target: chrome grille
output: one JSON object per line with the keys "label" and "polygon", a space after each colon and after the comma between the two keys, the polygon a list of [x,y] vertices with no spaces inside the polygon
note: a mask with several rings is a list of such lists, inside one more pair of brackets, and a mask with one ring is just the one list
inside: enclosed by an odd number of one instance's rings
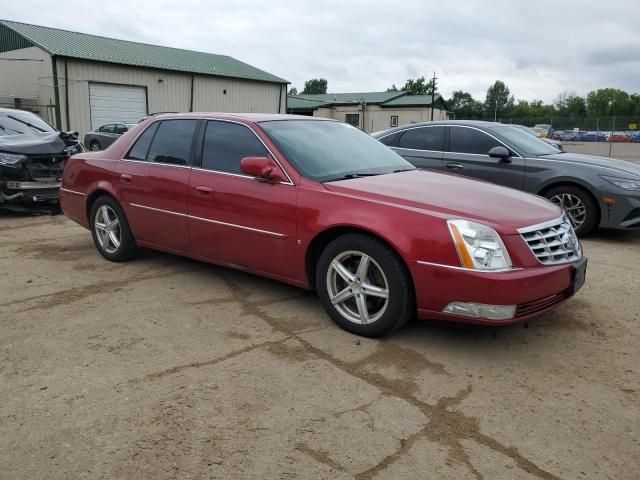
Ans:
{"label": "chrome grille", "polygon": [[569,220],[564,214],[561,218],[542,224],[524,228],[517,230],[521,235],[539,262],[545,265],[551,265],[570,262],[577,260],[582,256],[581,246]]}

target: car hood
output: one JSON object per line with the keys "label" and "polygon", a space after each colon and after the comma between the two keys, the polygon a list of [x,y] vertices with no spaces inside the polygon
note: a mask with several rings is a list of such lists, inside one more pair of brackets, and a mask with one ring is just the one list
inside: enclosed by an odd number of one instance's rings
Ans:
{"label": "car hood", "polygon": [[325,188],[333,192],[403,206],[443,218],[461,218],[476,221],[490,226],[501,234],[516,234],[518,228],[535,225],[558,218],[562,213],[559,207],[547,200],[540,197],[490,183],[471,179],[462,176],[426,170],[414,170],[405,172],[324,183]]}
{"label": "car hood", "polygon": [[13,153],[29,155],[47,155],[62,154],[67,146],[61,137],[59,132],[46,133],[30,135],[28,134],[20,135],[0,136],[0,151],[8,153]]}
{"label": "car hood", "polygon": [[615,170],[622,174],[640,177],[640,165],[623,160],[613,158],[574,153],[559,153],[536,157],[543,160],[556,160],[570,162],[579,165],[602,167],[602,174],[615,175],[617,173],[610,170]]}

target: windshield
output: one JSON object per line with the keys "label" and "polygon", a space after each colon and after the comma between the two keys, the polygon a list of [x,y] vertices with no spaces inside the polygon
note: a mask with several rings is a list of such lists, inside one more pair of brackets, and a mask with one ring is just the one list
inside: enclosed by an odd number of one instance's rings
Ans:
{"label": "windshield", "polygon": [[261,127],[293,166],[305,177],[321,182],[335,180],[363,175],[371,175],[389,173],[400,170],[412,170],[416,168],[390,149],[367,134],[352,126],[344,123],[329,121],[295,120],[286,121],[268,121],[259,123]]}
{"label": "windshield", "polygon": [[0,136],[27,134],[57,132],[54,128],[42,119],[36,115],[28,112],[23,112],[12,111],[8,112],[0,112]]}
{"label": "windshield", "polygon": [[499,126],[489,129],[512,145],[514,149],[525,155],[530,156],[548,155],[562,153],[558,149],[536,136],[521,128],[510,126]]}

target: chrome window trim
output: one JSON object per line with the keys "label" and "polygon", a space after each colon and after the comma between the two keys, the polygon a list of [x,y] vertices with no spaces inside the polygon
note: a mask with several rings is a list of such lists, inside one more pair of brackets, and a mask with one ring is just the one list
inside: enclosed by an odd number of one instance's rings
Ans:
{"label": "chrome window trim", "polygon": [[60,186],[60,191],[62,191],[73,194],[81,196],[86,196],[86,194],[81,192],[76,191],[61,187]]}
{"label": "chrome window trim", "polygon": [[[254,177],[249,175],[239,174],[221,171],[205,169],[200,167],[192,167],[192,170],[201,171],[201,172],[218,174],[223,175],[230,176],[247,179],[255,181],[259,180],[259,177]],[[279,181],[281,182],[270,182],[273,183],[290,186],[295,186],[294,183]]]}
{"label": "chrome window trim", "polygon": [[231,227],[263,234],[279,238],[286,238],[287,235],[279,233],[236,224],[209,219],[172,211],[157,208],[139,204],[129,203],[130,206],[168,214],[215,224]]}
{"label": "chrome window trim", "polygon": [[[225,119],[205,118],[205,122],[212,121],[217,121],[231,123],[241,125],[249,130],[262,144],[270,155],[280,168],[287,178],[289,182],[277,182],[282,184],[295,185],[295,184],[284,167],[282,165],[272,151],[255,131],[245,123],[237,121]],[[243,177],[254,178],[254,177],[238,174],[234,174],[230,172],[223,172],[216,170],[205,169],[201,167],[195,167],[201,170],[214,172],[219,173],[227,173],[231,175],[241,176]],[[204,131],[202,138],[202,149],[204,154],[204,139],[206,135],[206,125]]]}
{"label": "chrome window trim", "polygon": [[123,161],[139,163],[149,165],[155,165],[176,168],[185,168],[189,169],[193,167],[190,165],[179,165],[167,163],[159,162],[146,161],[142,160],[138,160],[126,158],[122,158]]}
{"label": "chrome window trim", "polygon": [[417,262],[418,264],[432,266],[465,271],[485,274],[490,273],[505,273],[518,271],[523,269],[519,267],[511,267],[502,269],[488,270],[472,269],[464,267],[442,264],[431,262],[419,260]]}
{"label": "chrome window trim", "polygon": [[[450,127],[464,128],[471,129],[478,131],[487,135],[495,140],[510,151],[514,151],[517,155],[518,158],[525,159],[517,150],[512,147],[507,146],[503,141],[496,137],[492,134],[486,131],[476,127],[465,125],[447,125]],[[450,153],[462,155],[469,155],[480,156],[490,158],[488,154],[480,154],[460,152],[449,151],[444,153]],[[449,143],[451,143],[451,140],[449,136]]]}

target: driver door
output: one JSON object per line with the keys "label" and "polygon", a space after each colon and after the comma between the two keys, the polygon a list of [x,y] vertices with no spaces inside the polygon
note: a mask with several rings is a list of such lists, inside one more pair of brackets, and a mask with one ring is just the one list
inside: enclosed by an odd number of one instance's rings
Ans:
{"label": "driver door", "polygon": [[[444,153],[444,170],[482,180],[518,189],[522,189],[524,185],[526,163],[525,159],[516,154],[513,150],[494,137],[479,129],[469,126],[449,126],[448,150]],[[495,146],[505,146],[512,154],[511,158],[507,160],[493,158],[488,155],[488,151]]]}

